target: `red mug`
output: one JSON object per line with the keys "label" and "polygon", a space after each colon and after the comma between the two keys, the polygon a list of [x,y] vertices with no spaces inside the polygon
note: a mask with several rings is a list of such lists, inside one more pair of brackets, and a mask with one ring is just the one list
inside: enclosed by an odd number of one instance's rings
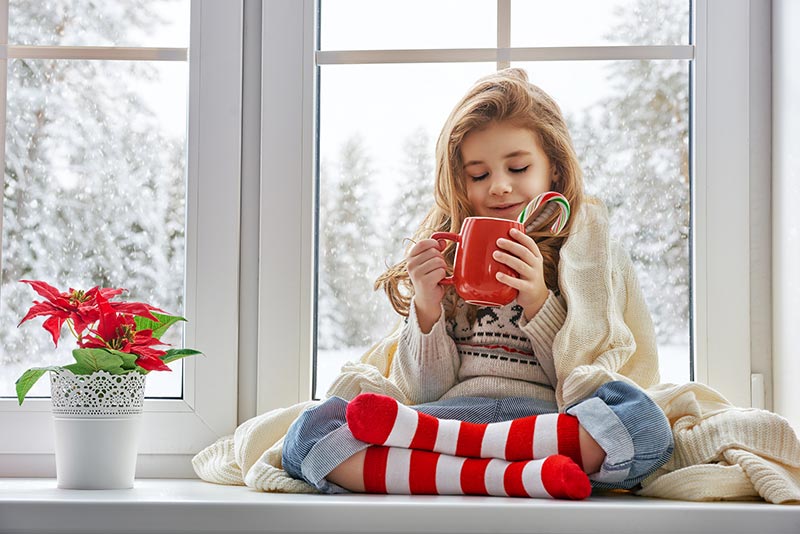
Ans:
{"label": "red mug", "polygon": [[468,303],[483,306],[500,307],[512,302],[517,296],[517,290],[497,280],[496,273],[502,272],[515,277],[519,276],[513,269],[493,259],[493,252],[498,249],[496,242],[501,237],[510,239],[510,229],[515,228],[524,232],[524,225],[514,220],[485,217],[468,217],[463,222],[460,233],[442,232],[435,232],[430,238],[451,240],[457,243],[452,276],[444,278],[440,283],[447,285],[454,285],[457,293]]}

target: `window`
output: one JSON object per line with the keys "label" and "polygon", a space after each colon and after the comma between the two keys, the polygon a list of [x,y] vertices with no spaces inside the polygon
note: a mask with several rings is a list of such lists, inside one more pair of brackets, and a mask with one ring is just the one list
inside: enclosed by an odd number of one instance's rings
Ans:
{"label": "window", "polygon": [[[264,9],[264,66],[284,87],[266,89],[261,102],[286,102],[278,114],[293,118],[276,130],[265,122],[262,149],[272,168],[262,176],[273,197],[290,200],[287,209],[271,211],[261,225],[261,250],[284,250],[289,242],[301,244],[290,268],[263,265],[260,286],[261,309],[278,296],[287,320],[268,310],[270,320],[260,317],[260,339],[278,340],[278,351],[259,347],[259,410],[323,394],[342,362],[354,358],[392,326],[393,317],[383,296],[370,293],[369,285],[381,268],[403,249],[387,222],[414,227],[417,222],[403,219],[414,203],[399,193],[430,186],[434,137],[457,97],[481,74],[509,65],[521,66],[562,104],[581,154],[589,190],[605,199],[618,235],[632,254],[657,325],[664,380],[682,383],[692,377],[719,389],[738,405],[750,405],[749,240],[742,213],[747,213],[748,165],[733,169],[724,160],[733,150],[747,159],[747,101],[741,101],[750,76],[747,66],[728,59],[746,54],[747,43],[728,44],[734,33],[748,32],[749,11],[744,2],[731,11],[712,1],[621,1],[570,3],[568,9],[551,3],[478,1],[448,9],[447,2],[397,5],[377,14],[375,2],[307,1],[300,6],[277,1]],[[591,10],[592,28],[579,31],[573,16],[559,16],[558,9]],[[733,75],[738,90],[721,99],[719,81]],[[298,225],[275,236],[274,229],[289,212]],[[290,170],[302,179],[291,184],[277,177]],[[297,351],[300,360],[292,367],[282,355]],[[297,305],[282,298],[293,291],[302,296]],[[365,301],[356,314],[348,315],[352,301]],[[462,22],[460,12],[481,13]],[[439,8],[452,17],[436,17]],[[306,61],[299,66],[287,57]],[[280,42],[280,53],[269,53]],[[384,241],[396,240],[384,250]]]}
{"label": "window", "polygon": [[13,393],[13,381],[23,368],[45,362],[69,361],[70,344],[65,340],[62,353],[55,353],[36,325],[14,329],[33,297],[17,280],[28,277],[78,287],[98,284],[130,288],[130,298],[149,301],[190,319],[173,343],[200,348],[205,354],[174,368],[173,374],[149,375],[140,472],[191,474],[188,462],[158,462],[166,455],[189,455],[236,426],[236,354],[238,323],[239,148],[241,77],[241,4],[229,3],[222,7],[206,1],[129,1],[110,4],[70,0],[46,4],[13,0],[1,3],[2,75],[6,170],[4,183],[2,259],[3,274],[0,307],[3,354],[0,360],[0,422],[5,430],[0,449],[3,473],[42,474],[53,466],[39,456],[51,454],[49,400],[32,398],[19,408]]}
{"label": "window", "polygon": [[[675,276],[676,287],[691,287],[691,312],[674,331],[692,335],[695,378],[720,390],[737,405],[750,405],[750,333],[769,331],[768,301],[753,300],[750,279],[757,268],[750,263],[750,224],[756,213],[768,213],[768,198],[751,194],[750,116],[755,97],[753,67],[740,58],[752,57],[753,45],[746,38],[757,3],[707,0],[648,3],[642,5],[671,6],[692,17],[691,29],[678,39],[611,42],[598,30],[570,43],[568,30],[542,38],[548,24],[527,32],[521,13],[530,2],[483,0],[402,3],[380,13],[389,3],[338,1],[340,27],[355,13],[368,14],[370,23],[350,31],[338,29],[327,0],[275,0],[247,3],[192,0],[188,55],[185,43],[144,41],[141,30],[98,42],[9,41],[14,9],[26,4],[12,0],[0,3],[0,71],[0,89],[11,87],[12,65],[27,61],[79,62],[94,68],[137,61],[162,71],[184,69],[188,128],[185,141],[186,200],[183,311],[190,320],[184,333],[185,345],[202,349],[206,356],[186,360],[180,398],[148,399],[139,468],[141,476],[192,476],[189,456],[233,429],[244,417],[325,393],[324,365],[334,374],[340,362],[317,353],[318,375],[314,389],[314,351],[338,351],[337,345],[323,346],[326,319],[322,285],[326,226],[338,226],[331,210],[323,217],[326,190],[336,193],[346,160],[338,155],[352,137],[346,129],[360,121],[369,128],[360,141],[365,144],[390,134],[394,153],[385,159],[374,156],[370,164],[388,177],[429,175],[430,159],[416,157],[434,142],[425,129],[436,133],[453,102],[477,76],[506,65],[523,66],[562,103],[571,121],[598,119],[582,111],[601,98],[585,88],[611,90],[599,84],[604,71],[651,64],[677,74],[690,92],[673,100],[690,108],[689,138],[666,150],[666,162],[687,162],[691,184],[691,286]],[[13,399],[0,399],[0,474],[11,476],[53,475],[48,401],[33,399],[20,408]],[[385,128],[393,105],[419,123],[406,133]],[[633,79],[644,84],[644,93],[625,86],[629,97],[645,96],[661,71],[645,69]],[[406,87],[406,99],[367,105],[367,96]],[[247,48],[242,69],[242,26],[261,29],[259,46]],[[76,155],[54,148],[53,163],[71,169]],[[400,210],[370,204],[377,221]],[[583,2],[569,12],[602,9],[606,2]],[[646,12],[642,24],[661,19],[660,11]],[[681,348],[681,373],[688,373],[687,349]],[[432,11],[441,8],[451,15],[444,24]],[[0,91],[4,114],[13,95]],[[640,2],[612,2],[631,12]],[[261,90],[256,112],[247,99]],[[598,144],[577,136],[576,142],[591,149]],[[68,172],[57,175],[68,185],[75,177]],[[259,122],[260,135],[251,135],[251,121]],[[247,172],[239,166],[246,151],[249,155]],[[60,2],[54,12],[82,2]],[[590,157],[583,166],[608,164]],[[371,268],[378,268],[384,259],[382,250]],[[751,35],[752,43],[763,43],[763,35]],[[758,370],[769,377],[769,361]],[[615,140],[626,158],[624,139]],[[352,359],[361,349],[360,345],[345,356]],[[392,184],[380,196],[397,192]],[[667,169],[674,178],[685,170]],[[411,78],[420,88],[403,86]],[[371,333],[357,342],[375,341]],[[751,316],[764,321],[758,330]],[[673,302],[687,302],[685,293]]]}

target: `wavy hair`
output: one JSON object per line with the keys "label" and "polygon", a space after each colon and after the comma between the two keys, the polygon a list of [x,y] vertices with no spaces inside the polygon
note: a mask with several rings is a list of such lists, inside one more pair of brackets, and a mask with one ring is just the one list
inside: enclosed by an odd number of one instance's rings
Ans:
{"label": "wavy hair", "polygon": [[[462,98],[451,112],[443,127],[436,144],[436,172],[434,194],[434,205],[427,214],[407,248],[406,254],[416,241],[427,238],[436,231],[459,232],[464,219],[472,215],[472,209],[466,193],[466,174],[463,169],[461,146],[466,135],[493,122],[507,122],[530,130],[536,135],[554,171],[554,178],[550,189],[562,193],[570,202],[572,214],[564,230],[557,237],[549,234],[549,226],[554,222],[557,212],[539,228],[528,233],[537,243],[543,257],[545,281],[549,289],[557,290],[559,253],[584,199],[582,174],[564,118],[558,105],[546,92],[528,81],[526,71],[516,68],[508,68],[481,78]],[[414,294],[405,259],[386,270],[375,282],[375,289],[383,288],[394,308],[401,316],[408,316],[411,299]],[[445,298],[446,316],[451,319],[455,311],[456,296],[451,286]],[[456,246],[455,242],[448,242],[443,254],[447,262],[452,267]],[[474,317],[475,307],[471,308],[469,316]]]}

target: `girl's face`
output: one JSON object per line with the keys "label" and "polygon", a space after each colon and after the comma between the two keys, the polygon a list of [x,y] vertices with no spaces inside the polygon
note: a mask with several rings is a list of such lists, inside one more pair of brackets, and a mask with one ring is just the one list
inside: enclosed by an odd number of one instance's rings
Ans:
{"label": "girl's face", "polygon": [[515,220],[526,205],[536,196],[550,190],[553,179],[553,169],[538,140],[532,131],[506,122],[492,122],[487,127],[472,131],[464,137],[461,149],[467,196],[472,208],[473,215]]}

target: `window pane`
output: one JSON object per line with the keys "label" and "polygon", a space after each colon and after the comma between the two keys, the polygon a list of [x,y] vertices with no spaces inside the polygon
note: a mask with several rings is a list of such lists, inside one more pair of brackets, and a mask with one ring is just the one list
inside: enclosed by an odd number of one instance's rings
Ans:
{"label": "window pane", "polygon": [[613,45],[689,45],[689,34],[690,0],[563,0],[559,2],[548,0],[511,0],[511,45],[517,47]]}
{"label": "window pane", "polygon": [[[372,283],[385,266],[402,258],[405,238],[411,236],[432,199],[434,141],[449,111],[461,95],[480,75],[494,70],[494,65],[444,65],[329,66],[321,68],[320,121],[320,217],[317,378],[316,396],[323,395],[344,361],[357,359],[366,348],[386,334],[397,319],[384,294],[371,292]],[[690,281],[689,230],[690,202],[688,148],[688,61],[596,62],[521,62],[532,80],[559,101],[568,121],[585,175],[588,193],[601,197],[609,208],[613,234],[631,254],[656,326],[663,382],[683,383],[690,379]]]}
{"label": "window pane", "polygon": [[690,350],[689,335],[690,313],[690,199],[688,146],[689,118],[689,62],[677,61],[564,62],[519,63],[512,65],[527,69],[532,81],[551,94],[560,105],[567,119],[584,173],[587,191],[601,198],[609,209],[613,237],[619,239],[632,258],[655,324],[663,382],[683,383],[690,380]]}
{"label": "window pane", "polygon": [[345,361],[356,361],[365,349],[386,335],[399,319],[384,294],[372,291],[373,282],[389,265],[403,258],[406,238],[411,238],[432,201],[434,145],[439,131],[451,108],[475,79],[494,70],[495,64],[473,64],[443,65],[372,65],[326,66],[321,68],[320,111],[320,196],[317,331],[317,382],[315,397],[323,395]]}
{"label": "window pane", "polygon": [[[146,301],[174,314],[182,314],[184,299],[186,90],[189,70],[186,63],[23,60],[9,61],[0,307],[0,396],[13,396],[14,381],[27,367],[70,362],[74,343],[67,333],[56,352],[39,318],[15,328],[36,295],[21,279],[42,279],[62,289],[100,286],[128,288],[130,300]],[[175,373],[152,373],[148,380],[148,395],[181,397],[181,365],[174,365]],[[182,347],[182,329],[174,328],[166,342]],[[48,394],[46,380],[32,394]]]}
{"label": "window pane", "polygon": [[189,47],[190,0],[115,0],[111,2],[100,2],[93,0],[51,0],[47,2],[36,0],[9,0],[9,43],[18,45],[61,46],[136,46],[159,47]]}
{"label": "window pane", "polygon": [[403,2],[377,2],[373,0],[320,0],[320,17],[321,21],[320,48],[324,50],[409,49],[440,48],[484,48],[496,46],[497,21],[495,0],[407,0]]}

